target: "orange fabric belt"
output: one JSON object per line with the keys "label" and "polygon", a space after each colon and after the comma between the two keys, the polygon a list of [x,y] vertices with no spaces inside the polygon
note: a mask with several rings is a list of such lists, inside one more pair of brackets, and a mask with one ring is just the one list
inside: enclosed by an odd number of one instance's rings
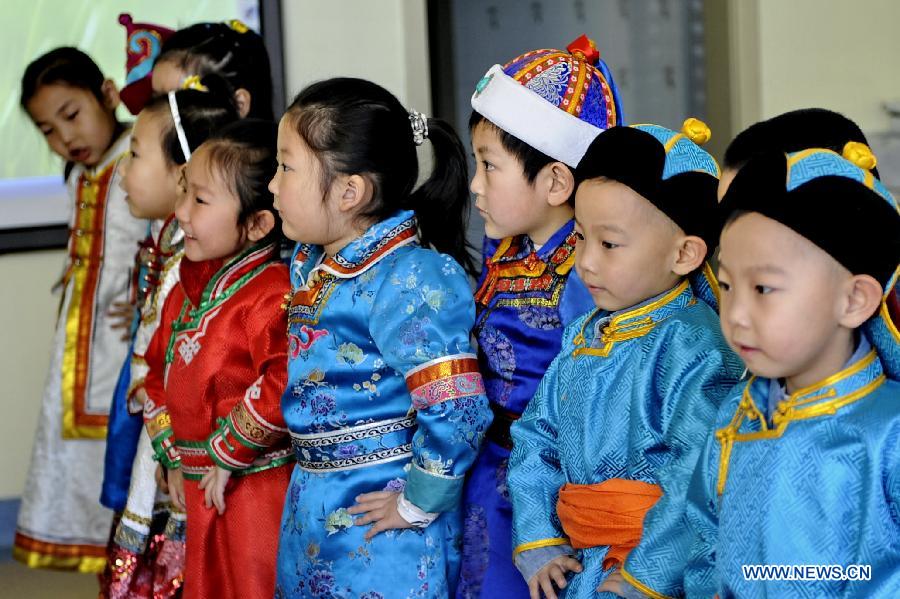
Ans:
{"label": "orange fabric belt", "polygon": [[647,512],[662,497],[662,489],[657,485],[627,479],[610,479],[601,483],[591,485],[565,484],[560,490],[557,505],[557,513],[572,547],[580,549],[606,545],[610,547],[602,565],[605,570],[622,565],[631,549],[637,546],[641,537],[644,518]]}

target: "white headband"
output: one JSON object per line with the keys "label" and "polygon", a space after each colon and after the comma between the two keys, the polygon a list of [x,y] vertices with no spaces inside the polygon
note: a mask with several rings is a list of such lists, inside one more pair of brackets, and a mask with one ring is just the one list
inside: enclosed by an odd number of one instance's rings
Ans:
{"label": "white headband", "polygon": [[177,135],[182,152],[186,162],[190,159],[191,153],[185,133],[181,123],[181,120],[174,91],[168,91],[168,97],[171,115],[173,119]]}
{"label": "white headband", "polygon": [[603,130],[555,106],[505,73],[500,65],[493,65],[479,83],[471,99],[472,108],[501,129],[554,159],[575,169],[591,143]]}

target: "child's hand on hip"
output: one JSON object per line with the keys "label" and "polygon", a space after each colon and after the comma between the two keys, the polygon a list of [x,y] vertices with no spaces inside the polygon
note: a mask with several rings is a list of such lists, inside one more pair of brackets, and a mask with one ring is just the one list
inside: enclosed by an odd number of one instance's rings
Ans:
{"label": "child's hand on hip", "polygon": [[370,523],[375,523],[367,532],[365,536],[366,541],[370,540],[379,533],[391,529],[403,529],[412,528],[412,525],[400,516],[397,506],[397,502],[400,494],[396,492],[382,491],[358,495],[355,499],[358,502],[347,510],[351,515],[364,514],[361,518],[355,520],[355,525],[362,525]]}
{"label": "child's hand on hip", "polygon": [[565,576],[567,572],[580,573],[583,568],[579,561],[567,555],[561,555],[550,561],[529,579],[528,584],[531,599],[539,599],[542,591],[546,599],[558,599],[554,587],[554,582],[557,588],[562,589],[568,585]]}
{"label": "child's hand on hip", "polygon": [[205,504],[207,508],[212,508],[214,505],[220,516],[225,512],[225,502],[224,498],[225,488],[231,476],[231,472],[215,465],[212,469],[203,476],[199,484],[199,490],[205,490]]}

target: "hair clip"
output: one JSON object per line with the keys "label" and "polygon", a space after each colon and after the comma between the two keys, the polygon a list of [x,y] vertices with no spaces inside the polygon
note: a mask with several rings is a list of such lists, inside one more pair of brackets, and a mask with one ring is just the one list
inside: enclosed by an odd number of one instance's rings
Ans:
{"label": "hair clip", "polygon": [[238,33],[243,34],[249,32],[249,27],[244,23],[238,19],[233,19],[225,22],[233,30]]}
{"label": "hair clip", "polygon": [[189,89],[198,91],[203,92],[207,92],[209,91],[208,87],[202,84],[199,75],[192,75],[187,77],[186,77],[182,83],[181,89]]}
{"label": "hair clip", "polygon": [[414,142],[417,146],[422,144],[427,137],[429,133],[426,115],[412,109],[409,113],[409,118],[412,130]]}
{"label": "hair clip", "polygon": [[871,150],[866,144],[854,141],[850,141],[845,144],[842,151],[842,157],[862,169],[870,171],[877,165],[877,158]]}
{"label": "hair clip", "polygon": [[711,137],[711,130],[704,122],[698,119],[692,117],[685,120],[682,127],[682,132],[689,140],[698,145],[704,145]]}

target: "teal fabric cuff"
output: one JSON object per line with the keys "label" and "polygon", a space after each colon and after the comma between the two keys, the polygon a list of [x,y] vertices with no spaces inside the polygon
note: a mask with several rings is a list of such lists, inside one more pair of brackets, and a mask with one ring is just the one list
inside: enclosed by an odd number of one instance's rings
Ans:
{"label": "teal fabric cuff", "polygon": [[404,494],[407,500],[425,512],[437,513],[450,511],[456,507],[460,502],[464,481],[464,477],[451,477],[430,473],[413,464],[410,469]]}

